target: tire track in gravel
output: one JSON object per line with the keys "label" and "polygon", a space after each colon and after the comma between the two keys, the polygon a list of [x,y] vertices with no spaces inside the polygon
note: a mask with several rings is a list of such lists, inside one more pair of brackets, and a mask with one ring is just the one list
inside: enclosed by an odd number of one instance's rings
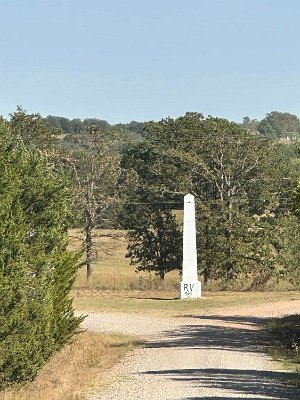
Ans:
{"label": "tire track in gravel", "polygon": [[278,369],[278,364],[265,354],[266,336],[258,327],[270,317],[295,313],[300,311],[300,300],[280,302],[228,309],[200,316],[162,318],[129,314],[89,314],[82,326],[91,330],[105,332],[117,332],[137,336],[144,341],[144,347],[136,349],[104,375],[108,384],[101,393],[90,396],[89,400],[198,400],[244,399],[251,398],[257,399],[300,400],[300,389],[287,385],[287,379],[291,377],[292,373]]}

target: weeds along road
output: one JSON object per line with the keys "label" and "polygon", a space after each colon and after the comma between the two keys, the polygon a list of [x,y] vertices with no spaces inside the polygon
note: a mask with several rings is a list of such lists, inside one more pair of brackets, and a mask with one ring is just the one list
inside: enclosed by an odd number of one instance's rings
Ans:
{"label": "weeds along road", "polygon": [[266,342],[265,334],[258,327],[270,317],[295,313],[300,311],[300,300],[282,301],[274,303],[228,309],[197,317],[173,317],[163,318],[126,314],[89,314],[84,323],[84,327],[95,331],[124,333],[140,337],[144,342],[144,347],[133,351],[111,370],[106,373],[107,386],[101,392],[90,396],[88,400],[192,400],[203,399],[210,400],[231,399],[300,399],[300,389],[289,386],[287,381],[293,374],[280,369],[280,365],[264,353]]}

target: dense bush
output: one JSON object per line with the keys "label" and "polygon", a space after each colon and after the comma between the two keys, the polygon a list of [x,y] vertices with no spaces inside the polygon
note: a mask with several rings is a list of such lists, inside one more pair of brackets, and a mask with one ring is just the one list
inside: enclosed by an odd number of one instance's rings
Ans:
{"label": "dense bush", "polygon": [[268,330],[276,344],[277,348],[290,360],[297,363],[300,363],[300,314],[292,315],[280,318],[273,319],[269,322],[268,326]]}
{"label": "dense bush", "polygon": [[71,212],[71,202],[70,191],[65,177],[50,165],[42,154],[25,146],[21,140],[4,121],[0,121],[0,327],[0,385],[3,387],[12,383],[33,378],[39,369],[54,352],[67,342],[78,328],[81,319],[74,316],[71,301],[68,296],[77,268],[77,257],[67,252],[67,230]]}

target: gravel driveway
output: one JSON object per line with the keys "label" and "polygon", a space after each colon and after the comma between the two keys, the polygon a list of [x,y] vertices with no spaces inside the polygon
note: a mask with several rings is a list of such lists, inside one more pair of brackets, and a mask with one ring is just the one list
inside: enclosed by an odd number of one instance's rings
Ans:
{"label": "gravel driveway", "polygon": [[264,333],[258,330],[258,325],[266,321],[268,317],[300,312],[300,300],[261,305],[254,307],[227,309],[222,312],[195,317],[178,318],[174,317],[164,318],[152,317],[129,314],[89,314],[83,325],[90,330],[106,332],[118,332],[138,336],[145,341],[145,346],[132,352],[111,370],[106,373],[107,384],[101,393],[90,396],[88,400],[191,400],[204,399],[209,400],[254,398],[255,399],[289,399],[300,400],[300,390],[282,383],[293,374],[280,370],[278,364],[264,353],[263,348],[265,341]]}

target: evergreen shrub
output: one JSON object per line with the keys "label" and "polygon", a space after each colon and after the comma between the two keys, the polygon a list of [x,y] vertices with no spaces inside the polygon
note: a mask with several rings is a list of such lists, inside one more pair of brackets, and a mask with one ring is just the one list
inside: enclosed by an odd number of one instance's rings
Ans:
{"label": "evergreen shrub", "polygon": [[56,169],[52,167],[42,153],[25,146],[20,138],[12,132],[6,121],[0,121],[0,387],[4,387],[13,383],[33,379],[39,369],[55,351],[59,350],[72,336],[77,331],[82,318],[75,317],[69,293],[77,270],[78,256],[67,252],[67,231],[71,215],[72,203],[70,187],[66,177]]}

